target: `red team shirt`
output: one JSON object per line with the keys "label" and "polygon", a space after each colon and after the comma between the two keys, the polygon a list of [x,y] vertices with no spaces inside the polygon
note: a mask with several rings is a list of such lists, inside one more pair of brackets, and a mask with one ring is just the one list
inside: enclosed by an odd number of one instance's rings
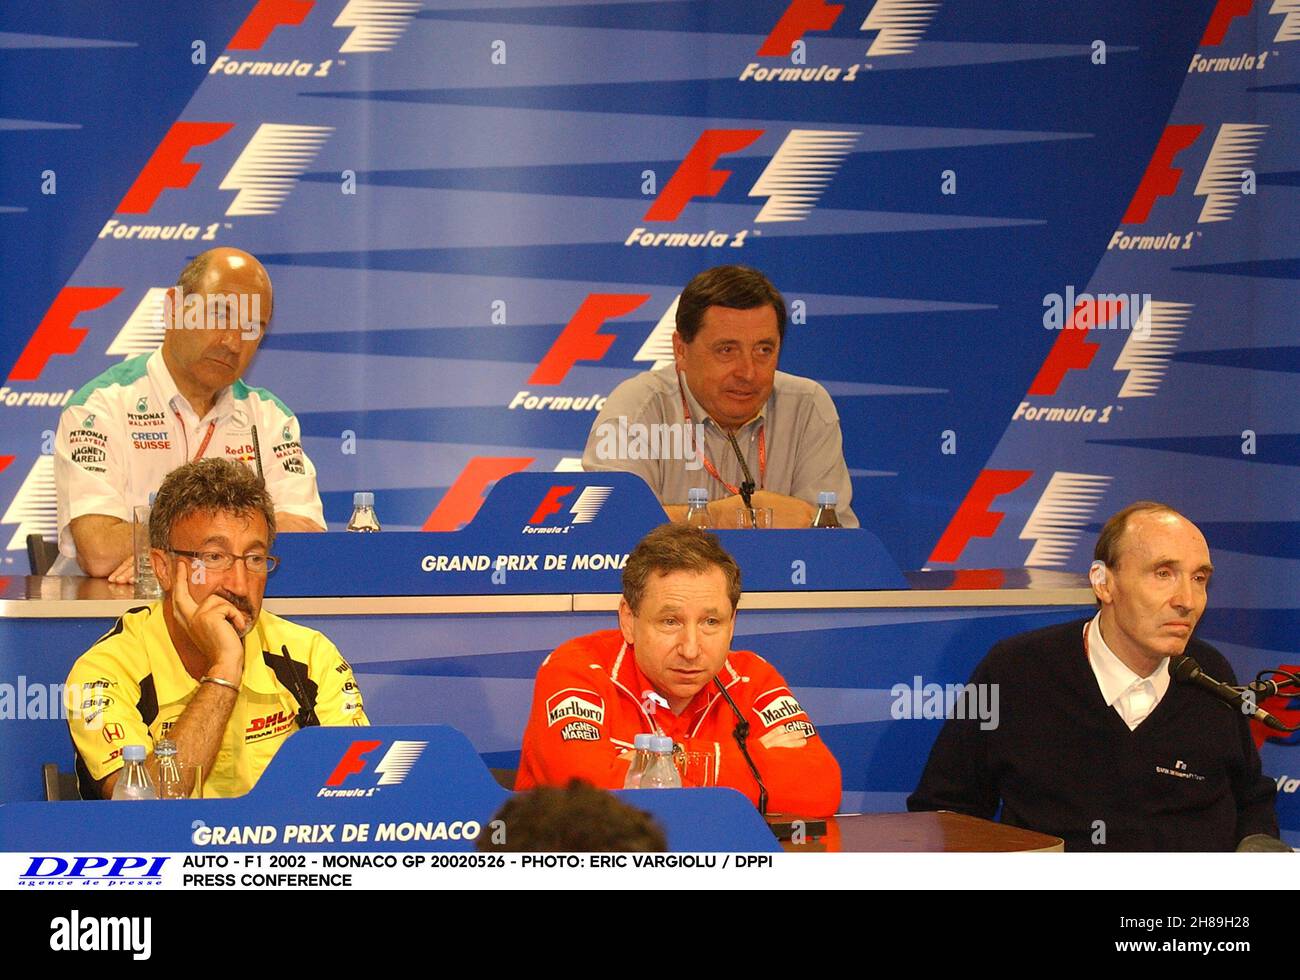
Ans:
{"label": "red team shirt", "polygon": [[[713,683],[703,688],[679,716],[643,696],[651,687],[636,665],[633,648],[625,644],[618,629],[569,640],[544,660],[536,679],[532,709],[524,737],[516,788],[521,791],[540,785],[564,785],[575,777],[605,789],[622,789],[629,763],[619,755],[632,748],[635,734],[662,731],[685,749],[713,755],[716,784],[737,789],[757,804],[758,788],[731,733],[738,720]],[[757,655],[747,651],[731,651],[718,675],[751,726],[747,747],[768,791],[768,812],[818,817],[835,813],[841,797],[841,769],[778,670]],[[759,739],[773,730],[799,730],[809,741],[800,748],[765,748]]]}

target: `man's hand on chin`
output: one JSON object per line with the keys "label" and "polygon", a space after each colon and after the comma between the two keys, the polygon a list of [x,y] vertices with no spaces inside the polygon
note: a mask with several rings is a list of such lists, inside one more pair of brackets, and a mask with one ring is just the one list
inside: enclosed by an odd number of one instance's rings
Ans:
{"label": "man's hand on chin", "polygon": [[173,611],[181,626],[189,634],[195,645],[208,660],[209,666],[207,673],[214,674],[237,684],[243,675],[244,645],[242,637],[252,625],[246,614],[227,600],[213,592],[197,604],[190,594],[188,576],[183,569],[177,577],[171,594]]}
{"label": "man's hand on chin", "polygon": [[283,512],[276,512],[275,516],[277,533],[284,532],[323,532],[325,529],[311,519],[294,514]]}

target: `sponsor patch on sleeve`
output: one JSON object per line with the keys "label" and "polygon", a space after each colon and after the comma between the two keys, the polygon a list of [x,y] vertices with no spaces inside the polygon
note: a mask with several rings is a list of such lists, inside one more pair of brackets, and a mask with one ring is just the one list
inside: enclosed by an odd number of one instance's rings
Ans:
{"label": "sponsor patch on sleeve", "polygon": [[596,726],[584,721],[569,721],[561,731],[561,736],[564,741],[580,741],[595,742],[601,740],[601,731]]}
{"label": "sponsor patch on sleeve", "polygon": [[604,703],[602,698],[594,692],[589,690],[569,688],[561,691],[551,696],[546,702],[547,723],[550,728],[563,719],[574,719],[596,726],[602,725],[604,720]]}
{"label": "sponsor patch on sleeve", "polygon": [[[809,736],[816,733],[809,721],[807,714],[788,688],[780,687],[764,693],[757,698],[754,705],[754,710],[765,729],[772,729],[780,724],[787,731],[797,729]],[[801,724],[791,727],[796,720],[800,720]],[[804,731],[805,724],[808,730]]]}

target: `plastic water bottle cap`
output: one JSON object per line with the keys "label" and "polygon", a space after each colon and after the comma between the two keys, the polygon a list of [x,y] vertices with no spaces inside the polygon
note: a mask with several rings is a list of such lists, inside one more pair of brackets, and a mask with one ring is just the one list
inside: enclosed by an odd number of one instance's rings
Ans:
{"label": "plastic water bottle cap", "polygon": [[673,741],[669,736],[663,735],[650,735],[650,751],[661,754],[666,753],[671,753],[673,749]]}
{"label": "plastic water bottle cap", "polygon": [[828,506],[832,507],[836,506],[837,500],[837,494],[833,491],[822,491],[818,493],[817,502],[819,506]]}
{"label": "plastic water bottle cap", "polygon": [[353,500],[354,508],[359,507],[373,507],[374,503],[374,496],[373,492],[355,492]]}
{"label": "plastic water bottle cap", "polygon": [[693,505],[705,505],[708,501],[708,494],[706,488],[690,488],[688,491],[688,504]]}
{"label": "plastic water bottle cap", "polygon": [[176,755],[178,752],[178,748],[174,740],[168,739],[160,739],[155,744],[155,754],[158,756]]}
{"label": "plastic water bottle cap", "polygon": [[654,738],[653,734],[647,733],[639,733],[634,736],[634,749],[637,751],[650,751],[651,738]]}
{"label": "plastic water bottle cap", "polygon": [[123,748],[122,754],[123,758],[126,762],[143,762],[147,755],[145,746],[140,745],[128,745]]}

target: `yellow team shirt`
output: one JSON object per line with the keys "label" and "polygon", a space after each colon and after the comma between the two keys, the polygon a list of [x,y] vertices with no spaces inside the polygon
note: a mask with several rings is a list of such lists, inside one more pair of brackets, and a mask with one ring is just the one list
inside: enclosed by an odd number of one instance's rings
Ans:
{"label": "yellow team shirt", "polygon": [[[77,756],[77,772],[84,796],[95,796],[90,780],[99,781],[121,768],[123,746],[139,743],[152,753],[155,741],[166,737],[201,685],[185,669],[169,635],[160,602],[129,611],[75,663],[67,680],[68,720]],[[369,725],[351,667],[325,635],[262,611],[253,631],[245,637],[244,674],[212,771],[204,774],[204,797],[232,797],[248,793],[288,735],[297,729],[300,700],[313,701],[321,725]]]}

